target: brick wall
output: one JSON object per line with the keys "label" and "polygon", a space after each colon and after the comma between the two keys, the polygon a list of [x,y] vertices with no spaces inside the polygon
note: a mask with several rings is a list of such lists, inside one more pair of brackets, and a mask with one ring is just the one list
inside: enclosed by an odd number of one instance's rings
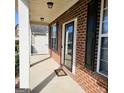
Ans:
{"label": "brick wall", "polygon": [[[79,0],[78,2],[66,11],[60,16],[52,22],[49,26],[54,23],[57,23],[58,25],[58,51],[56,52],[52,51],[52,49],[50,49],[51,55],[57,62],[61,63],[61,53],[62,35],[62,24],[72,19],[77,17],[78,18],[77,22],[77,31],[76,48],[76,72],[74,76],[73,74],[73,79],[83,88],[85,89],[87,93],[107,93],[108,89],[108,82],[107,78],[101,75],[100,75],[96,72],[97,54],[98,40],[99,28],[100,10],[101,0],[98,0],[98,6],[97,21],[96,38],[95,54],[94,61],[94,71],[88,70],[90,69],[85,68],[84,63],[85,65],[85,51],[86,35],[87,27],[86,29],[87,23],[87,9],[88,5],[87,4],[87,0]],[[51,42],[51,40],[48,41]]]}

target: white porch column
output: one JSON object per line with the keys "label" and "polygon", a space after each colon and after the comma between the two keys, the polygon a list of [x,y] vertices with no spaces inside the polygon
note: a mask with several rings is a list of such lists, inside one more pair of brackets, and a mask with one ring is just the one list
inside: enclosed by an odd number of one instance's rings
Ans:
{"label": "white porch column", "polygon": [[29,23],[29,41],[30,39],[29,44],[29,49],[30,47],[29,52],[30,57],[31,55],[31,50],[32,38],[31,27],[30,20]]}
{"label": "white porch column", "polygon": [[20,56],[20,88],[29,88],[29,66],[30,68],[29,64],[30,48],[30,33],[29,18],[29,11],[28,4],[28,0],[18,0],[19,17],[19,38],[20,50],[20,54],[19,52]]}

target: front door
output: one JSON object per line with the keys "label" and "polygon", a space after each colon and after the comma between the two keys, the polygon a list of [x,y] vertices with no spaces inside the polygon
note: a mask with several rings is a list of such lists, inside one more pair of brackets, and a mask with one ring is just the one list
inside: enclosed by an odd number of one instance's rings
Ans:
{"label": "front door", "polygon": [[65,25],[65,31],[64,36],[65,34],[64,39],[64,66],[71,71],[72,71],[73,59],[73,44],[74,30],[74,21],[71,22],[66,24]]}

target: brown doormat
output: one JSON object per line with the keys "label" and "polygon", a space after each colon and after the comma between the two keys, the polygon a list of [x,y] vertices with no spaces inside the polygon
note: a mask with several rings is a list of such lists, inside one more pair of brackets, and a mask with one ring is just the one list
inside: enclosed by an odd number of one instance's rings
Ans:
{"label": "brown doormat", "polygon": [[62,69],[56,69],[55,72],[57,76],[66,76],[67,75],[65,71]]}

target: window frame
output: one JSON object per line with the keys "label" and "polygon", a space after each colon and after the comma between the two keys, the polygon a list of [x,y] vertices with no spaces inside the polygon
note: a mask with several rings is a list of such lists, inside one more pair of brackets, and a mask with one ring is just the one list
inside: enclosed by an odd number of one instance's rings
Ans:
{"label": "window frame", "polygon": [[[51,46],[50,46],[53,51],[56,52],[58,51],[58,34],[57,23],[55,23],[50,26],[51,38],[50,37],[51,41],[51,45],[50,43]],[[56,48],[57,46],[56,50],[54,47],[53,49],[53,40],[52,36],[53,32],[52,27],[55,26],[56,26],[56,41],[57,39]]]}
{"label": "window frame", "polygon": [[[97,73],[98,73],[106,77],[107,77],[109,76],[102,73],[99,71],[100,67],[100,63],[101,51],[101,45],[102,41],[101,43],[102,38],[107,37],[108,39],[108,33],[102,33],[103,21],[104,23],[103,19],[104,15],[104,9],[108,9],[108,7],[106,8],[104,8],[104,1],[106,0],[101,0],[101,6],[100,19],[99,33],[98,45],[98,49],[97,60]],[[107,2],[108,2],[108,1],[107,0]]]}

